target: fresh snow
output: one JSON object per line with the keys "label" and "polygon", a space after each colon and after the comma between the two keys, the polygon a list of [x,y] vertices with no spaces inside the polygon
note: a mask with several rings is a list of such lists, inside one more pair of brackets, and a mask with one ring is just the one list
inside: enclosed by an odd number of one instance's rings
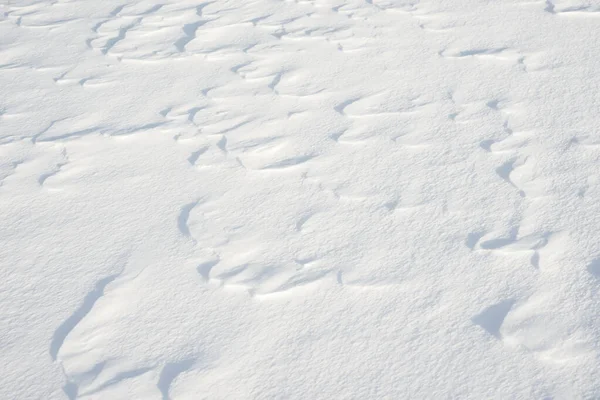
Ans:
{"label": "fresh snow", "polygon": [[155,0],[1,0],[0,5],[0,399],[173,399],[600,399],[600,1],[594,0]]}

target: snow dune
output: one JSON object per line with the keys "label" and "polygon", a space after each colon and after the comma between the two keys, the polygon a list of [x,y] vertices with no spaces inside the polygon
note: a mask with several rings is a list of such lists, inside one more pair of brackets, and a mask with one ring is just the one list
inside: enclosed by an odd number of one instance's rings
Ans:
{"label": "snow dune", "polygon": [[203,2],[188,0],[5,0],[0,3],[0,209],[1,399],[600,399],[600,2],[595,0],[461,0],[218,0]]}

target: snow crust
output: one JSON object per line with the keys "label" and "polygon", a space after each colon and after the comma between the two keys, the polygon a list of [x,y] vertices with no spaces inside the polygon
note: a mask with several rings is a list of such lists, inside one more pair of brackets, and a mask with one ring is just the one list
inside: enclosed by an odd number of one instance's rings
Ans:
{"label": "snow crust", "polygon": [[600,2],[579,0],[524,1],[520,0],[216,0],[203,3],[189,0],[3,0],[0,4],[0,399],[600,399]]}

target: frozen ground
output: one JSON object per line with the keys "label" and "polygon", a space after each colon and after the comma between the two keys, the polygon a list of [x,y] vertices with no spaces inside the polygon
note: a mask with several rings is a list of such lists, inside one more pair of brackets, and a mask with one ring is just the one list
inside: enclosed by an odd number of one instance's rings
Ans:
{"label": "frozen ground", "polygon": [[203,3],[189,0],[1,0],[0,5],[0,366],[0,399],[600,399],[600,1],[440,0],[218,0]]}

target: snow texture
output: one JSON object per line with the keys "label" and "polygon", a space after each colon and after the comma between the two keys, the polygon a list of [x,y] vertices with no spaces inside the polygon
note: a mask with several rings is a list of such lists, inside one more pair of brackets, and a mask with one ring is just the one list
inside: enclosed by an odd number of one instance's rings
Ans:
{"label": "snow texture", "polygon": [[209,0],[4,0],[0,2],[0,319],[0,399],[9,399],[519,399],[600,399],[600,0]]}

